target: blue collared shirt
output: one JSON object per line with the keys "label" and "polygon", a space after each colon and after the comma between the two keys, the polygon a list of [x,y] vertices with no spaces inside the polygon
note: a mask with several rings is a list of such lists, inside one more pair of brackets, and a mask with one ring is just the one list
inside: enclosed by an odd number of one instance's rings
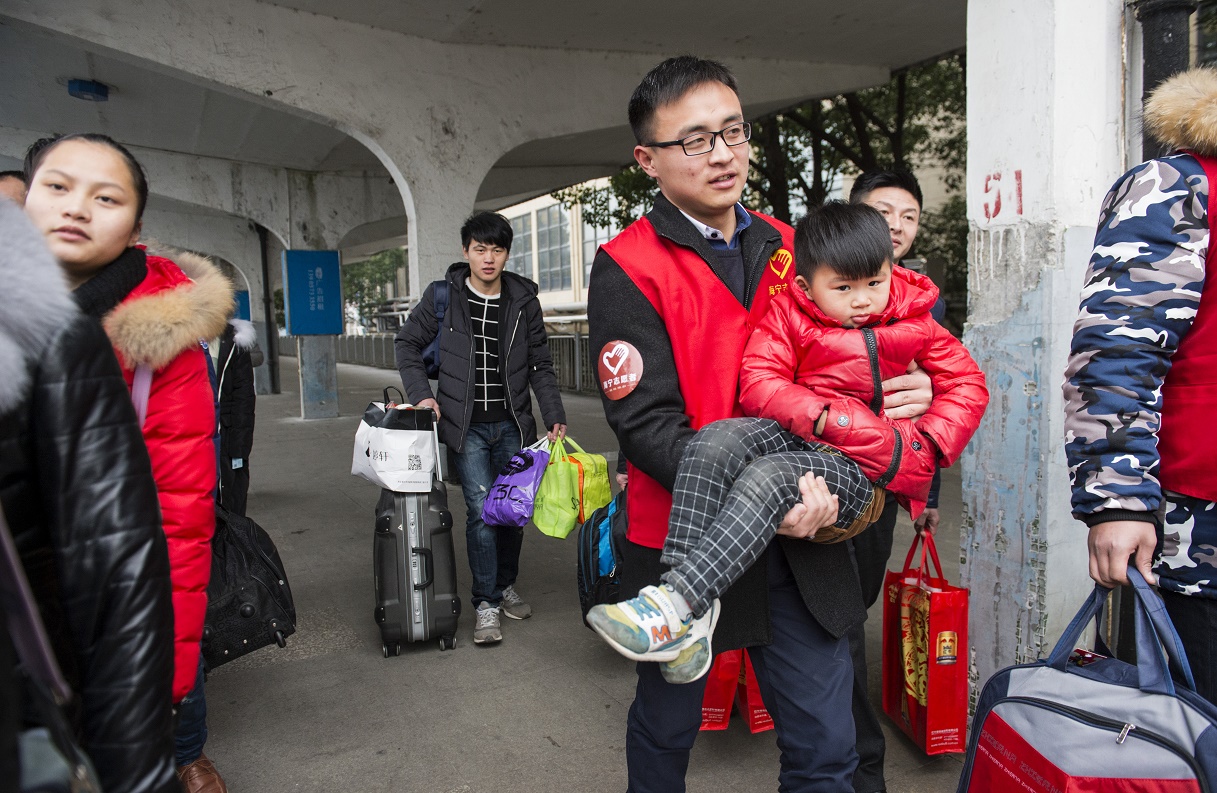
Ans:
{"label": "blue collared shirt", "polygon": [[738,247],[740,233],[752,223],[751,216],[738,201],[734,207],[737,221],[736,228],[733,236],[729,242],[725,238],[724,233],[720,230],[709,226],[697,220],[681,209],[682,214],[687,218],[709,243],[711,247],[717,250],[728,250]]}

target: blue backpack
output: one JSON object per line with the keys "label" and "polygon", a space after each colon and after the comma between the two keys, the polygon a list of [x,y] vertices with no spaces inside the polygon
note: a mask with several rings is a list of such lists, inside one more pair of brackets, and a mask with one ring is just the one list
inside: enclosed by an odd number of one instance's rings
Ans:
{"label": "blue backpack", "polygon": [[439,280],[432,283],[434,307],[438,327],[435,339],[423,350],[423,361],[428,379],[438,379],[440,366],[440,346],[443,329],[443,323],[449,301],[449,286],[446,280]]}
{"label": "blue backpack", "polygon": [[618,564],[621,557],[620,548],[625,539],[627,525],[626,512],[626,490],[622,489],[608,505],[596,509],[579,528],[577,556],[577,585],[581,609],[585,618],[592,606],[617,602],[620,598],[620,588]]}

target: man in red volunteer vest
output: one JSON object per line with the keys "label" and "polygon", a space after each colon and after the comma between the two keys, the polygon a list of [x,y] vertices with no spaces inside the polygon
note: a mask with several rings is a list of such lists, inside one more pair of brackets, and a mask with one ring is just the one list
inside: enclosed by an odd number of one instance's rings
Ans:
{"label": "man in red volunteer vest", "polygon": [[1072,480],[1072,513],[1088,526],[1089,570],[1094,581],[1109,587],[1127,583],[1129,559],[1149,582],[1155,582],[1186,651],[1198,693],[1217,705],[1217,470],[1214,466],[1217,438],[1213,423],[1217,397],[1217,289],[1208,283],[1217,253],[1211,235],[1213,182],[1217,177],[1217,71],[1201,67],[1171,77],[1152,92],[1144,113],[1145,128],[1177,152],[1139,164],[1119,179],[1105,198],[1081,299],[1064,386],[1066,452]]}
{"label": "man in red volunteer vest", "polygon": [[[623,593],[660,582],[660,551],[667,533],[672,488],[682,452],[699,427],[716,420],[741,415],[736,398],[741,355],[751,329],[769,307],[769,301],[793,280],[792,229],[774,218],[746,211],[739,202],[748,172],[750,128],[744,117],[733,75],[719,63],[685,55],[663,62],[649,72],[630,98],[629,119],[638,144],[633,153],[641,168],[658,183],[661,193],[651,211],[598,251],[590,278],[588,306],[590,333],[607,417],[629,462],[628,538],[621,563]],[[824,492],[807,485],[803,501],[783,519],[775,545],[722,597],[722,615],[715,633],[716,651],[748,646],[764,701],[774,719],[782,754],[782,790],[850,792],[856,758],[850,702],[853,678],[846,632],[865,619],[858,579],[845,544],[819,545],[804,539],[837,517]],[[699,731],[705,679],[681,686],[665,682],[656,663],[639,663],[636,697],[629,714],[626,747],[630,792],[683,792],[689,752]],[[886,382],[888,415],[913,417],[929,408],[929,377],[917,373]]]}

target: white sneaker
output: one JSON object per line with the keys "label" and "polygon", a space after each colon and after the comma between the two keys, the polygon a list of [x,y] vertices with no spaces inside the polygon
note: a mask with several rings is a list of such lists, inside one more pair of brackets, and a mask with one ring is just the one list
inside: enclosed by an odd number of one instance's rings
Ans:
{"label": "white sneaker", "polygon": [[587,615],[587,623],[623,656],[634,660],[668,662],[677,660],[685,649],[712,632],[717,621],[719,611],[717,599],[703,618],[682,620],[670,597],[671,589],[667,585],[643,587],[638,597],[620,603],[594,606]]}
{"label": "white sneaker", "polygon": [[713,658],[711,641],[714,629],[719,613],[719,600],[715,599],[706,614],[694,620],[683,648],[675,659],[661,664],[660,668],[661,674],[667,682],[677,684],[689,683],[699,679],[707,673],[711,666]]}

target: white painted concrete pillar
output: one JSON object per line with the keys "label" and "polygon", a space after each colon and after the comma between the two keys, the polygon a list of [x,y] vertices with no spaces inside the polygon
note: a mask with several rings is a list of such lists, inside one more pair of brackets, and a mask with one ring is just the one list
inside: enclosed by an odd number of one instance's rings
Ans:
{"label": "white painted concrete pillar", "polygon": [[977,686],[1004,665],[1034,660],[1048,651],[1092,587],[1087,571],[1086,528],[1070,516],[1068,474],[1063,449],[1062,381],[1080,289],[1103,195],[1123,169],[1122,4],[1103,0],[970,0],[968,10],[968,213],[970,228],[969,322],[964,341],[987,374],[992,403],[963,461],[964,516],[961,555],[963,584],[971,588],[971,672]]}
{"label": "white painted concrete pillar", "polygon": [[488,150],[480,151],[467,140],[453,138],[449,150],[439,147],[444,154],[433,161],[420,158],[409,151],[409,142],[392,139],[384,142],[384,151],[397,184],[401,185],[407,220],[409,294],[420,297],[427,284],[442,277],[451,263],[461,259],[460,227],[473,211],[478,190],[484,175],[493,165],[494,153]]}

